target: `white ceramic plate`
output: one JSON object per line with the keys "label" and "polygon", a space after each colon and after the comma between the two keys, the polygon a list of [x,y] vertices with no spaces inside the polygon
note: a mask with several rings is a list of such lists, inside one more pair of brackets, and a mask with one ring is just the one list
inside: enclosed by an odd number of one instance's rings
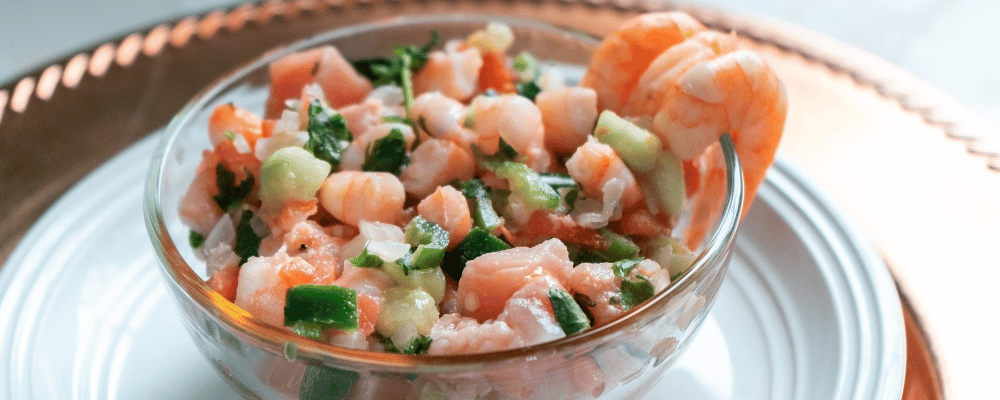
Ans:
{"label": "white ceramic plate", "polygon": [[[730,270],[714,307],[690,349],[646,397],[681,399],[900,399],[905,363],[904,329],[898,296],[889,274],[875,252],[824,198],[785,162],[779,160],[761,189],[756,204],[743,224]],[[168,295],[163,276],[154,259],[142,218],[143,181],[156,139],[150,137],[131,147],[82,180],[47,212],[26,235],[0,272],[0,355],[0,398],[23,399],[198,399],[238,398],[196,349]]]}

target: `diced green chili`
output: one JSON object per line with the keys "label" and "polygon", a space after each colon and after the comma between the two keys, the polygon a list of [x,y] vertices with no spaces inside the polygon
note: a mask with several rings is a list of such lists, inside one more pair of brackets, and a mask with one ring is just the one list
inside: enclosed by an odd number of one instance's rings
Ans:
{"label": "diced green chili", "polygon": [[284,309],[285,325],[292,326],[300,322],[314,323],[322,325],[323,329],[336,329],[346,331],[358,329],[358,316],[357,293],[352,289],[334,285],[318,285],[306,284],[290,287],[286,293],[286,305]]}
{"label": "diced green chili", "polygon": [[420,216],[415,216],[407,226],[404,233],[404,241],[412,246],[416,246],[410,258],[408,267],[415,269],[432,268],[440,265],[449,242],[449,235],[440,225],[430,222]]}
{"label": "diced green chili", "polygon": [[472,229],[466,237],[453,249],[446,253],[442,266],[444,272],[457,281],[461,278],[464,269],[467,262],[476,258],[484,254],[505,250],[511,248],[507,243],[486,231],[478,227]]}
{"label": "diced green chili", "polygon": [[590,321],[580,306],[568,292],[564,290],[556,288],[552,288],[549,292],[549,298],[557,321],[566,335],[568,335],[588,329],[590,326]]}
{"label": "diced green chili", "polygon": [[472,200],[472,214],[475,226],[483,229],[492,232],[503,223],[503,219],[498,216],[494,208],[488,188],[477,178],[461,183],[461,191],[465,197]]}

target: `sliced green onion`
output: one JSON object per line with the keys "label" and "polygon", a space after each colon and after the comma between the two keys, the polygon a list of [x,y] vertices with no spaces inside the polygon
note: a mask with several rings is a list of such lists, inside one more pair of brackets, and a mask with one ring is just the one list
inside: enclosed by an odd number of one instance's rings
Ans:
{"label": "sliced green onion", "polygon": [[549,292],[549,297],[555,317],[565,334],[568,335],[588,329],[590,326],[590,321],[581,307],[567,291],[557,288],[552,288]]}
{"label": "sliced green onion", "polygon": [[462,274],[467,262],[485,254],[509,249],[510,245],[483,229],[477,227],[472,229],[466,237],[453,249],[446,253],[442,267],[445,273],[457,281],[461,278]]}
{"label": "sliced green onion", "polygon": [[358,328],[358,315],[357,293],[352,289],[334,285],[317,285],[307,284],[290,287],[286,293],[286,304],[284,310],[285,326],[293,326],[300,321],[322,325],[323,329],[336,329],[344,331],[350,331]]}
{"label": "sliced green onion", "polygon": [[656,166],[657,158],[661,151],[661,141],[657,136],[645,130],[618,116],[610,110],[606,110],[599,115],[593,136],[599,141],[612,147],[630,169],[637,173],[643,173],[651,171]]}

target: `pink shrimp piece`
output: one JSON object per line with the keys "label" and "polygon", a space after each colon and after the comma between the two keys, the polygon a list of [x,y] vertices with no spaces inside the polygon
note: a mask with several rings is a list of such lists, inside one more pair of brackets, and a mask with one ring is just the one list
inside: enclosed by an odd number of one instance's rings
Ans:
{"label": "pink shrimp piece", "polygon": [[420,143],[411,155],[410,163],[403,170],[400,176],[405,191],[415,197],[420,198],[428,196],[438,187],[456,180],[464,181],[472,178],[476,170],[476,162],[470,153],[454,142],[440,139],[430,139]]}
{"label": "pink shrimp piece", "polygon": [[418,214],[430,222],[438,224],[449,233],[449,243],[448,248],[452,249],[462,241],[472,228],[473,222],[467,200],[461,192],[450,186],[440,186],[430,195],[421,200],[417,207]]}
{"label": "pink shrimp piece", "polygon": [[301,258],[289,256],[282,251],[278,251],[275,255],[268,257],[252,257],[240,267],[238,283],[234,304],[241,307],[266,323],[279,327],[284,325],[284,316],[285,296],[288,288],[302,284],[314,283],[314,279],[317,275],[317,269]]}
{"label": "pink shrimp piece", "polygon": [[[573,292],[587,296],[594,304],[588,308],[594,317],[595,326],[603,325],[623,315],[629,309],[621,302],[621,289],[622,279],[614,274],[611,263],[581,263],[575,267],[570,276],[570,286]],[[657,292],[665,287],[670,283],[666,270],[662,269],[655,261],[645,259],[634,266],[629,276],[634,280],[637,274],[648,278]]]}
{"label": "pink shrimp piece", "polygon": [[460,280],[457,293],[459,308],[462,314],[483,321],[496,318],[503,310],[506,303],[513,294],[533,280],[545,276],[551,276],[564,287],[568,287],[568,279],[573,267],[566,246],[558,239],[551,239],[531,248],[521,247],[486,254],[468,262]]}
{"label": "pink shrimp piece", "polygon": [[406,196],[402,184],[396,176],[389,173],[380,172],[341,171],[329,176],[322,184],[318,196],[321,206],[334,217],[345,223],[356,227],[360,221],[395,223],[402,211]]}
{"label": "pink shrimp piece", "polygon": [[598,108],[602,110],[609,109],[619,113],[622,107],[639,80],[639,76],[657,56],[696,32],[703,31],[705,27],[687,14],[674,12],[643,14],[625,22],[603,40],[593,56],[586,73],[581,82],[581,86],[593,88],[598,95]]}
{"label": "pink shrimp piece", "polygon": [[316,280],[325,284],[332,281],[337,277],[341,266],[340,249],[345,240],[332,236],[322,227],[314,221],[302,221],[293,226],[290,230],[283,235],[283,241],[290,256],[297,256],[313,265],[316,270]]}
{"label": "pink shrimp piece", "polygon": [[489,321],[481,323],[474,318],[462,316],[458,314],[444,314],[431,329],[430,337],[432,341],[427,353],[429,355],[468,354],[475,354],[502,350],[519,347],[523,345],[519,336],[505,321]]}
{"label": "pink shrimp piece", "polygon": [[537,95],[535,101],[542,115],[545,131],[545,147],[556,154],[572,154],[576,148],[585,143],[588,137],[593,131],[598,115],[596,92],[592,89],[584,87],[572,87],[565,86],[544,90]]}
{"label": "pink shrimp piece", "polygon": [[464,127],[466,115],[466,107],[461,103],[438,92],[430,92],[419,95],[414,101],[411,110],[412,116],[423,124],[431,137],[452,141],[460,145],[464,149],[471,152],[470,144],[475,142],[477,134]]}
{"label": "pink shrimp piece", "polygon": [[605,184],[612,179],[620,179],[624,184],[624,190],[621,201],[623,208],[631,207],[644,198],[643,193],[634,176],[618,155],[610,146],[596,141],[590,140],[578,148],[574,154],[566,161],[566,168],[571,177],[581,185],[585,193],[590,197],[596,199],[603,199],[603,195]]}
{"label": "pink shrimp piece", "polygon": [[581,263],[574,268],[570,277],[572,292],[587,296],[593,303],[589,310],[594,317],[596,326],[605,324],[624,314],[627,310],[620,300],[620,294],[621,279],[616,277],[612,271],[610,263]]}
{"label": "pink shrimp piece", "polygon": [[471,105],[474,115],[474,130],[478,136],[477,143],[486,154],[494,154],[499,148],[499,142],[501,138],[520,154],[526,157],[526,165],[537,171],[547,171],[553,158],[545,146],[545,132],[541,112],[536,104],[523,96],[515,95],[500,95],[498,96],[481,96],[476,98]]}
{"label": "pink shrimp piece", "polygon": [[478,77],[483,64],[483,56],[476,47],[470,47],[459,41],[448,41],[442,50],[430,52],[428,62],[413,76],[413,86],[416,94],[421,94],[426,92],[439,91],[448,97],[462,101],[467,100],[473,96],[478,89]]}
{"label": "pink shrimp piece", "polygon": [[736,36],[705,31],[668,50],[655,60],[641,77],[625,108],[627,116],[653,116],[653,131],[661,138],[663,145],[683,160],[691,160],[699,156],[723,134],[728,132],[733,139],[743,172],[745,185],[744,214],[755,197],[756,190],[773,162],[782,133],[787,112],[787,100],[783,86],[772,69],[755,53],[739,49]]}
{"label": "pink shrimp piece", "polygon": [[506,322],[521,338],[525,346],[563,338],[565,334],[555,317],[549,294],[552,289],[566,290],[558,280],[551,276],[542,276],[529,282],[514,293],[507,301],[502,312],[498,315],[497,320]]}
{"label": "pink shrimp piece", "polygon": [[372,89],[369,81],[358,73],[334,46],[325,46],[288,55],[270,64],[269,68],[271,83],[266,106],[266,117],[276,118],[284,108],[286,99],[298,99],[304,87],[309,83],[316,82],[321,86],[326,99],[332,107],[336,108],[361,101]]}
{"label": "pink shrimp piece", "polygon": [[380,100],[374,99],[366,99],[361,102],[345,106],[337,110],[344,119],[348,129],[355,138],[364,135],[365,132],[374,127],[381,124],[381,119],[384,114],[383,104]]}
{"label": "pink shrimp piece", "polygon": [[214,152],[205,150],[202,154],[202,158],[195,172],[195,177],[184,196],[179,207],[179,214],[182,221],[193,230],[204,236],[208,235],[224,212],[212,198],[219,193],[216,184],[216,167],[220,161]]}

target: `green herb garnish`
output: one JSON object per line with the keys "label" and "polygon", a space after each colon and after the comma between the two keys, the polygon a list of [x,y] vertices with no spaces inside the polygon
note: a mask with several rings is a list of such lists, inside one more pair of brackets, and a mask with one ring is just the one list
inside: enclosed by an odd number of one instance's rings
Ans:
{"label": "green herb garnish", "polygon": [[365,160],[362,166],[362,171],[388,172],[398,176],[402,169],[409,161],[409,155],[407,154],[405,138],[399,129],[393,128],[387,136],[376,140],[368,145],[365,156]]}
{"label": "green herb garnish", "polygon": [[353,138],[342,115],[324,107],[319,100],[313,100],[308,109],[308,125],[307,130],[309,138],[304,148],[311,152],[316,158],[328,162],[334,170],[340,165],[342,153],[350,144]]}
{"label": "green herb garnish", "polygon": [[189,242],[192,248],[199,248],[205,241],[205,237],[199,233],[193,230],[189,231]]}
{"label": "green herb garnish", "polygon": [[527,98],[534,101],[542,89],[536,82],[532,81],[531,82],[521,83],[517,83],[516,86],[517,94]]}
{"label": "green herb garnish", "polygon": [[367,247],[365,247],[360,255],[348,260],[357,267],[366,268],[380,267],[384,262],[379,256],[369,253]]}
{"label": "green herb garnish", "polygon": [[250,222],[253,217],[253,212],[249,210],[244,210],[236,227],[236,234],[235,243],[233,251],[241,258],[240,265],[245,264],[250,257],[254,257],[259,255],[259,246],[262,238],[255,233]]}
{"label": "green herb garnish", "polygon": [[216,165],[216,186],[219,193],[212,197],[218,206],[225,211],[229,211],[242,203],[247,198],[254,188],[254,177],[249,171],[245,171],[247,176],[244,180],[237,185],[235,182],[235,174],[227,169],[221,162]]}
{"label": "green herb garnish", "polygon": [[[404,69],[413,72],[419,71],[427,62],[432,48],[436,47],[440,40],[440,35],[436,32],[432,32],[430,41],[422,46],[411,45],[407,46],[397,46],[393,48],[393,56],[388,58],[372,58],[353,61],[352,66],[362,75],[371,81],[373,86],[380,86],[388,84],[395,84],[402,87],[402,77]],[[408,58],[408,62],[403,60]]]}
{"label": "green herb garnish", "polygon": [[631,272],[642,259],[637,259],[634,258],[618,261],[612,264],[612,273],[623,280],[620,287],[621,293],[621,302],[628,310],[640,304],[644,301],[653,296],[655,290],[652,284],[648,278],[642,275],[636,274],[634,278],[630,276]]}

